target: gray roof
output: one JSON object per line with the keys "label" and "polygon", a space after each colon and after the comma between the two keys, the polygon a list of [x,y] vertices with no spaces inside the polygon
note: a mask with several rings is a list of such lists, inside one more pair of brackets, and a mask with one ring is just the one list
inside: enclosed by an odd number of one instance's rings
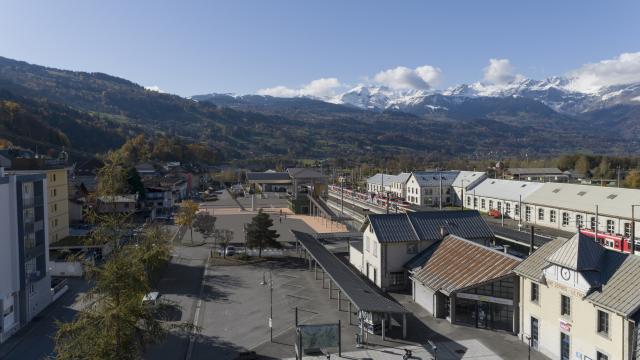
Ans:
{"label": "gray roof", "polygon": [[410,177],[412,173],[401,173],[397,175],[394,175],[378,173],[366,179],[368,184],[384,185],[382,184],[390,185],[393,183],[405,183]]}
{"label": "gray roof", "polygon": [[419,171],[412,173],[418,183],[421,187],[428,186],[439,186],[440,182],[440,179],[442,179],[442,186],[451,186],[458,175],[460,171]]}
{"label": "gray roof", "polygon": [[640,305],[640,257],[636,255],[629,255],[609,250],[605,250],[605,255],[603,261],[603,267],[600,273],[602,286],[598,289],[589,294],[586,298],[593,303],[619,313],[625,316],[630,316],[637,312]]}
{"label": "gray roof", "polygon": [[[640,305],[640,256],[604,249],[596,270],[581,271],[581,273],[594,287],[585,299],[597,305],[628,317],[636,314]],[[550,264],[548,260],[558,252],[563,252],[567,250],[561,248],[569,242],[579,246],[574,239],[565,239],[559,238],[544,245],[535,252],[513,270],[517,274],[539,282],[543,280],[543,270]],[[599,246],[595,241],[591,240],[595,244]]]}
{"label": "gray roof", "polygon": [[486,197],[510,201],[519,201],[521,195],[523,201],[526,199],[537,190],[543,186],[543,183],[497,179],[487,178],[476,186],[468,190],[467,195],[474,195],[480,197]]}
{"label": "gray roof", "polygon": [[291,179],[288,172],[248,172],[246,175],[248,181],[290,181]]}
{"label": "gray roof", "polygon": [[321,243],[308,233],[291,230],[294,236],[325,271],[329,277],[333,280],[347,298],[355,305],[357,309],[368,312],[381,313],[409,313],[404,307],[382,294],[365,280],[354,272],[344,263],[322,245]]}
{"label": "gray roof", "polygon": [[577,271],[594,270],[599,270],[602,256],[605,250],[601,245],[595,242],[593,238],[587,236],[577,232],[573,237],[566,242],[557,250],[547,258],[548,262]]}
{"label": "gray roof", "polygon": [[549,264],[546,259],[561,247],[569,239],[562,238],[558,238],[545,244],[539,248],[532,254],[528,257],[514,269],[515,273],[521,276],[526,277],[539,282],[542,280],[543,271]]}
{"label": "gray roof", "polygon": [[598,205],[599,214],[620,217],[631,218],[631,205],[640,204],[640,190],[636,189],[618,188],[586,185],[559,183],[543,183],[538,190],[527,197],[527,203],[550,207],[570,209],[587,213],[595,213],[595,206]]}
{"label": "gray roof", "polygon": [[464,186],[465,189],[469,189],[478,184],[487,177],[486,172],[470,171],[460,171],[455,179],[451,185],[455,187],[460,187]]}
{"label": "gray roof", "polygon": [[563,171],[557,168],[510,168],[506,171],[513,175],[564,175]]}
{"label": "gray roof", "polygon": [[326,178],[327,176],[322,174],[318,171],[316,169],[310,168],[287,168],[286,171],[290,176],[292,178]]}
{"label": "gray roof", "polygon": [[490,228],[482,218],[479,212],[471,210],[439,211],[413,212],[403,214],[370,214],[368,218],[376,234],[378,241],[382,243],[388,243],[414,241],[436,241],[442,239],[441,229],[445,228],[448,234],[453,234],[471,240],[493,239],[494,235]]}

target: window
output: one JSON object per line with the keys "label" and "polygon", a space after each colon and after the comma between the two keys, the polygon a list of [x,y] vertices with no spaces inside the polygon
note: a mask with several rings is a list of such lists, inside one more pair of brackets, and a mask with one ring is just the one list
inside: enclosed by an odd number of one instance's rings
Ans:
{"label": "window", "polygon": [[583,227],[583,219],[582,215],[579,215],[579,214],[575,216],[576,227],[580,229]]}
{"label": "window", "polygon": [[550,210],[550,221],[551,223],[555,223],[556,221],[556,211],[554,210]]}
{"label": "window", "polygon": [[478,202],[478,198],[476,197],[474,197],[473,204],[474,209],[477,208]]}
{"label": "window", "polygon": [[484,209],[485,209],[485,199],[481,199],[481,208]]}
{"label": "window", "polygon": [[596,353],[596,360],[607,360],[609,359],[608,356],[598,351]]}
{"label": "window", "polygon": [[489,209],[493,209],[493,200],[489,200]]}
{"label": "window", "polygon": [[510,214],[511,210],[511,203],[507,203],[509,202],[505,203],[506,213],[506,214]]}
{"label": "window", "polygon": [[591,230],[595,230],[596,228],[596,219],[595,217],[591,217],[590,220],[590,226]]}
{"label": "window", "polygon": [[539,333],[539,323],[537,318],[531,317],[531,332],[530,330],[531,338],[531,347],[534,349],[538,349]]}
{"label": "window", "polygon": [[631,236],[631,223],[624,223],[624,236],[628,238],[632,237]]}
{"label": "window", "polygon": [[525,208],[525,221],[531,221],[531,207],[527,206]]}
{"label": "window", "polygon": [[608,336],[609,332],[609,314],[606,312],[599,310],[597,312],[597,330],[599,334],[606,335]]}
{"label": "window", "polygon": [[569,334],[561,333],[561,360],[570,360],[570,352],[571,354],[570,347],[570,338]]}
{"label": "window", "polygon": [[570,317],[571,315],[571,304],[569,296],[561,295],[561,315],[566,317]]}
{"label": "window", "polygon": [[530,296],[530,300],[535,303],[538,303],[539,301],[539,285],[536,283],[531,282]]}
{"label": "window", "polygon": [[407,254],[416,254],[418,251],[418,245],[416,244],[407,244],[407,250],[406,248]]}
{"label": "window", "polygon": [[467,198],[467,206],[471,206],[471,198],[469,195]]}
{"label": "window", "polygon": [[369,238],[365,236],[365,250],[368,251],[370,250],[370,240]]}
{"label": "window", "polygon": [[372,250],[374,257],[377,257],[377,242],[375,241],[371,242],[373,243],[373,252]]}
{"label": "window", "polygon": [[500,213],[502,210],[502,206],[501,206],[502,204],[499,200],[497,203],[497,209]]}
{"label": "window", "polygon": [[391,272],[390,275],[390,280],[391,286],[403,286],[404,284],[404,278],[405,280],[404,272]]}
{"label": "window", "polygon": [[518,216],[520,215],[520,208],[519,204],[515,204],[514,209],[514,213],[517,217]]}
{"label": "window", "polygon": [[544,221],[544,210],[543,208],[539,208],[538,211],[538,220],[543,221]]}
{"label": "window", "polygon": [[611,234],[614,234],[615,232],[615,222],[612,220],[607,220],[607,232]]}
{"label": "window", "polygon": [[570,221],[569,218],[569,213],[565,212],[563,212],[562,215],[562,225],[564,226],[568,226]]}

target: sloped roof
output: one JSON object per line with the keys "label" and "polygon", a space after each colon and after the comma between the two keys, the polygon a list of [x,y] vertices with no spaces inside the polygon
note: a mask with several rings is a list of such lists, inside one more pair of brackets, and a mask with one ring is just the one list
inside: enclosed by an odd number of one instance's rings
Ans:
{"label": "sloped roof", "polygon": [[451,185],[455,187],[460,187],[464,186],[466,189],[471,188],[487,177],[486,172],[470,171],[460,171]]}
{"label": "sloped roof", "polygon": [[594,239],[580,233],[576,234],[548,257],[547,261],[554,264],[577,271],[594,270],[600,270],[601,260],[605,250],[602,246],[594,241]]}
{"label": "sloped roof", "polygon": [[442,291],[448,294],[485,283],[511,274],[513,269],[522,261],[518,258],[486,247],[454,235],[449,235],[444,239],[430,247],[425,261],[421,267],[414,269],[411,278],[436,291]]}
{"label": "sloped roof", "polygon": [[487,178],[471,189],[469,189],[468,195],[474,194],[479,197],[487,197],[511,201],[519,201],[521,195],[523,201],[536,191],[542,187],[543,183],[509,180]]}
{"label": "sloped roof", "polygon": [[397,177],[396,175],[391,175],[387,174],[377,173],[367,179],[367,183],[370,184],[382,185],[385,184],[390,185],[391,183],[396,181]]}
{"label": "sloped roof", "polygon": [[291,179],[288,172],[248,172],[246,175],[248,181],[290,181]]}
{"label": "sloped roof", "polygon": [[587,300],[598,305],[612,310],[626,316],[630,316],[637,312],[640,305],[640,257],[635,255],[629,255],[609,250],[605,250],[605,255],[603,261],[603,267],[601,273],[601,288],[587,295]]}
{"label": "sloped roof", "polygon": [[600,214],[613,216],[631,218],[631,205],[640,204],[640,190],[636,189],[606,187],[576,184],[556,183],[544,183],[536,192],[527,197],[527,202],[533,204],[545,206],[571,209],[583,212],[594,213],[596,204]]}
{"label": "sloped roof", "polygon": [[326,178],[327,176],[322,174],[318,171],[312,168],[287,168],[286,171],[290,176],[292,178]]}
{"label": "sloped roof", "polygon": [[458,175],[460,171],[421,171],[419,172],[413,172],[412,174],[415,178],[418,183],[421,187],[426,186],[439,186],[440,182],[440,179],[442,179],[442,186],[450,186],[454,181]]}
{"label": "sloped roof", "polygon": [[562,238],[558,238],[551,241],[538,248],[534,253],[530,255],[514,269],[514,272],[519,275],[539,282],[542,280],[543,270],[549,265],[547,258],[559,249],[569,239]]}
{"label": "sloped roof", "polygon": [[513,175],[539,175],[537,174],[544,175],[565,175],[560,169],[556,168],[510,168],[506,171]]}
{"label": "sloped roof", "polygon": [[492,239],[494,235],[490,228],[482,218],[479,212],[470,210],[456,210],[454,211],[437,211],[413,212],[402,214],[370,214],[368,218],[373,227],[379,242],[384,243],[389,243],[413,241],[436,241],[442,239],[441,229],[445,228],[447,232],[471,240]]}
{"label": "sloped roof", "polygon": [[416,232],[406,214],[370,214],[368,217],[370,223],[373,228],[377,238],[380,243],[390,243],[412,241],[416,241],[420,240]]}
{"label": "sloped roof", "polygon": [[[602,248],[603,252],[599,260],[598,270],[589,270],[581,272],[594,287],[586,297],[586,300],[620,314],[624,316],[631,316],[637,312],[640,305],[640,256],[627,254]],[[549,259],[565,245],[572,242],[577,245],[574,239],[567,239],[559,238],[544,245],[537,250],[513,270],[517,274],[538,281],[542,281],[544,268],[550,265]],[[595,241],[591,240],[595,245],[600,246]]]}

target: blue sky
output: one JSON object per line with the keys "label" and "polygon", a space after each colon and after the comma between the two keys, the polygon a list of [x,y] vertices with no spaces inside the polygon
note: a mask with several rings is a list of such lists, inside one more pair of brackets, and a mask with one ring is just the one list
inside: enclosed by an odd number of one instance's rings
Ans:
{"label": "blue sky", "polygon": [[583,65],[640,51],[640,1],[425,1],[251,1],[79,0],[3,0],[0,9],[0,56],[66,69],[103,72],[123,77],[147,86],[156,86],[165,91],[187,96],[207,92],[253,93],[261,89],[279,86],[296,89],[316,79],[336,78],[342,87],[373,81],[380,72],[402,66],[412,71],[426,65],[439,72],[430,86],[441,88],[460,83],[482,80],[490,59],[507,59],[507,72],[535,78],[564,74],[580,69]]}

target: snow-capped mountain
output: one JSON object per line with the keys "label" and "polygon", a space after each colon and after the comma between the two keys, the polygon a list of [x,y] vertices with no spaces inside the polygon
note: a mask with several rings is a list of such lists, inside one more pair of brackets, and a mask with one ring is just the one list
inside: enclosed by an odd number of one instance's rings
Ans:
{"label": "snow-capped mountain", "polygon": [[376,110],[392,110],[403,111],[416,114],[423,114],[447,110],[448,105],[462,103],[466,99],[487,97],[492,98],[523,97],[538,101],[561,113],[576,114],[605,108],[621,104],[635,104],[640,105],[640,83],[607,87],[593,93],[584,93],[573,90],[571,80],[563,77],[551,77],[544,80],[517,78],[512,82],[504,84],[491,84],[479,82],[454,86],[442,91],[422,90],[395,90],[379,86],[368,86],[360,85],[348,91],[333,98],[324,100],[329,102],[353,106],[363,109]]}

